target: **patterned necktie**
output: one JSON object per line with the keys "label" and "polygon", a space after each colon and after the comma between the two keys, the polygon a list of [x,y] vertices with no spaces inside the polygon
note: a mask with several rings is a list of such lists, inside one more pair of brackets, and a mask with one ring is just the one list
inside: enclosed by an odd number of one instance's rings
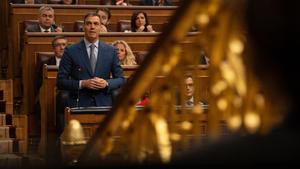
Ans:
{"label": "patterned necktie", "polygon": [[90,47],[90,62],[93,73],[94,72],[96,64],[96,57],[94,51],[94,50],[96,46],[93,44],[91,44]]}

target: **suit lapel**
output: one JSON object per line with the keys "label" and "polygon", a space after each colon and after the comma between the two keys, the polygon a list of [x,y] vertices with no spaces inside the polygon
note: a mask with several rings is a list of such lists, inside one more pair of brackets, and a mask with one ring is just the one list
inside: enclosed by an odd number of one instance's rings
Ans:
{"label": "suit lapel", "polygon": [[40,33],[41,31],[42,33],[41,27],[39,25],[40,24],[35,25],[37,31],[38,29]]}
{"label": "suit lapel", "polygon": [[54,56],[50,58],[49,61],[49,65],[56,65],[56,57]]}
{"label": "suit lapel", "polygon": [[80,45],[80,52],[81,50],[80,58],[84,64],[85,66],[83,67],[87,68],[90,75],[90,76],[94,76],[93,75],[91,67],[90,62],[87,51],[86,52],[86,47],[84,41],[85,40],[81,40]]}
{"label": "suit lapel", "polygon": [[51,27],[50,26],[51,32],[55,32],[55,28],[52,26]]}
{"label": "suit lapel", "polygon": [[95,70],[95,75],[99,75],[100,74],[101,64],[101,55],[103,58],[103,54],[100,53],[102,53],[104,49],[103,48],[103,44],[102,46],[99,39],[98,48],[98,52],[96,65]]}

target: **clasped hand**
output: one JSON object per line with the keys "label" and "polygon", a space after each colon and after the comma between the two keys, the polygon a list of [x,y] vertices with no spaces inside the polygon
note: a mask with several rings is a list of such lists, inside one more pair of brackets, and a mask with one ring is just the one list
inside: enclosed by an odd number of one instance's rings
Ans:
{"label": "clasped hand", "polygon": [[[148,25],[147,28],[147,32],[154,32],[153,27],[152,29],[152,25]],[[143,32],[145,28],[145,26],[141,26],[135,31],[139,32]]]}
{"label": "clasped hand", "polygon": [[108,84],[107,81],[103,79],[98,77],[95,77],[90,79],[84,80],[82,82],[82,86],[85,88],[96,90],[102,89],[106,87],[107,87]]}

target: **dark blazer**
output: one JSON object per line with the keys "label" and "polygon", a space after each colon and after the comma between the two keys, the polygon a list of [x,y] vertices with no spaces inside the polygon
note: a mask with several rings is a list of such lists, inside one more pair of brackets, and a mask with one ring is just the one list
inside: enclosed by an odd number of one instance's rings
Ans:
{"label": "dark blazer", "polygon": [[[140,5],[149,6],[156,6],[156,5],[155,3],[154,5],[152,0],[140,0]],[[165,0],[164,2],[164,6],[171,6],[172,4],[172,0]]]}
{"label": "dark blazer", "polygon": [[36,89],[39,90],[42,85],[43,77],[43,66],[44,64],[51,65],[56,65],[56,58],[55,56],[51,56],[50,58],[45,61],[42,62],[37,65],[37,69],[35,70],[37,70],[36,75],[37,79],[36,80]]}
{"label": "dark blazer", "polygon": [[[79,41],[81,42],[66,47],[59,68],[57,76],[57,86],[59,90],[65,90],[70,91],[70,98],[68,102],[69,107],[76,107],[76,100],[79,94],[79,107],[98,106],[112,106],[112,91],[121,87],[125,81],[123,74],[123,71],[119,63],[116,51],[113,47],[109,45],[99,41],[97,61],[95,71],[93,74],[90,63],[84,40]],[[96,76],[105,79],[109,85],[107,88],[99,90],[86,89],[86,88],[79,90],[79,80],[89,79]]]}
{"label": "dark blazer", "polygon": [[[29,25],[26,29],[27,32],[41,32],[41,30],[39,26],[39,24],[32,24],[34,25]],[[52,25],[51,28],[51,32],[55,32],[55,29]]]}

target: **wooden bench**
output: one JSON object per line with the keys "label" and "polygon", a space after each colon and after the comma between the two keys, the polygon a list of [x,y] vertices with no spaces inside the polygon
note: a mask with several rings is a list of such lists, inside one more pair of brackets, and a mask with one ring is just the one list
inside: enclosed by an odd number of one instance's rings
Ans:
{"label": "wooden bench", "polygon": [[[138,6],[130,6],[126,7],[120,6],[89,5],[69,5],[47,4],[55,9],[55,20],[57,25],[65,25],[67,29],[71,26],[72,27],[75,21],[79,20],[83,20],[84,15],[88,12],[95,11],[100,7],[108,7],[111,11],[112,16],[110,20],[112,28],[112,30],[116,30],[117,26],[117,22],[121,19],[130,19],[133,11],[137,10],[141,10],[147,12],[151,24],[155,25],[164,24],[173,14],[177,8],[176,6],[160,7]],[[19,65],[20,55],[21,50],[22,46],[21,40],[22,36],[20,33],[24,31],[23,24],[23,20],[28,20],[37,19],[38,10],[43,4],[10,4],[10,12],[9,19],[10,23],[9,42],[9,52],[8,69],[8,73],[9,77],[16,76],[20,76],[19,71],[15,70],[17,66],[15,65]]]}
{"label": "wooden bench", "polygon": [[[78,0],[78,4],[83,4],[94,5],[98,5],[100,4],[100,0]],[[129,3],[132,5],[139,5],[140,0],[129,0]],[[181,1],[180,3],[181,0],[172,0],[173,5],[177,6],[180,5]]]}

